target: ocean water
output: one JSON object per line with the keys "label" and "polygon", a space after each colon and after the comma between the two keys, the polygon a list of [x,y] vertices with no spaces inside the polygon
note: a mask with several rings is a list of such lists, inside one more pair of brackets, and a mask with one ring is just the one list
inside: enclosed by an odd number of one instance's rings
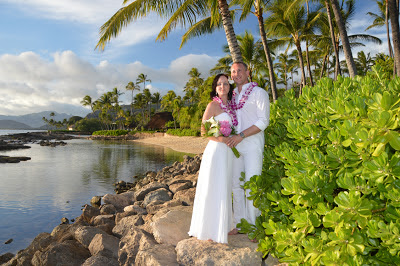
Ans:
{"label": "ocean water", "polygon": [[[157,171],[176,161],[182,161],[184,153],[176,152],[170,149],[154,145],[142,144],[130,141],[95,141],[84,139],[67,140],[67,146],[43,147],[37,144],[28,144],[32,148],[12,151],[0,151],[0,155],[31,157],[31,160],[13,164],[0,164],[0,255],[9,252],[15,253],[19,250],[27,247],[37,234],[44,232],[51,232],[54,227],[60,224],[62,216],[71,219],[78,217],[81,213],[82,205],[89,204],[92,196],[102,196],[108,193],[114,193],[114,183],[120,180],[128,182],[134,181],[134,176],[151,170]],[[4,243],[9,239],[14,239],[9,245]]]}

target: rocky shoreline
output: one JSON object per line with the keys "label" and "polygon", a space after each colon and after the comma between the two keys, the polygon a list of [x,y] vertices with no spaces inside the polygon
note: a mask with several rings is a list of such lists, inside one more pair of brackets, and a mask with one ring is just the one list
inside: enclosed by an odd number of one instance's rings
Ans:
{"label": "rocky shoreline", "polygon": [[[42,132],[30,132],[26,133],[21,133],[9,135],[0,135],[0,151],[7,151],[21,149],[28,149],[32,147],[25,145],[30,144],[37,143],[41,146],[51,146],[49,147],[64,146],[68,144],[62,140],[67,140],[75,138],[74,136],[62,133]],[[18,163],[22,161],[26,161],[32,159],[29,157],[12,157],[8,156],[0,155],[0,163]]]}
{"label": "rocky shoreline", "polygon": [[16,255],[7,253],[0,256],[0,264],[8,266],[23,265],[123,265],[272,265],[280,264],[277,260],[270,256],[263,260],[261,252],[257,252],[257,244],[250,241],[246,235],[241,234],[229,237],[229,244],[221,244],[209,241],[201,241],[188,235],[199,167],[201,160],[201,154],[194,157],[185,156],[183,163],[177,162],[164,168],[158,172],[148,171],[144,177],[139,179],[134,183],[118,182],[115,186],[116,193],[92,198],[91,204],[84,205],[81,215],[69,223],[68,219],[63,218],[62,223],[53,229],[51,233],[40,233],[27,248],[19,251]]}

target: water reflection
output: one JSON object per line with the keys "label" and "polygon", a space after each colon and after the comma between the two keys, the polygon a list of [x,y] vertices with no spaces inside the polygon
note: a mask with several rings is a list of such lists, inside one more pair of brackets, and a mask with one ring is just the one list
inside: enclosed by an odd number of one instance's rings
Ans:
{"label": "water reflection", "polygon": [[[37,144],[33,144],[31,149],[2,152],[0,154],[11,156],[27,156],[33,158],[29,161],[16,164],[0,164],[0,255],[7,252],[15,252],[27,246],[39,232],[50,232],[55,226],[59,224],[61,217],[74,218],[80,215],[82,205],[89,202],[93,196],[102,195],[113,192],[113,184],[120,180],[132,182],[135,175],[142,174],[150,170],[157,171],[176,161],[182,161],[184,153],[176,152],[167,148],[127,141],[123,142],[93,141],[82,139],[68,140],[68,145],[56,147],[42,147]],[[2,243],[11,238],[15,240],[7,246]]]}

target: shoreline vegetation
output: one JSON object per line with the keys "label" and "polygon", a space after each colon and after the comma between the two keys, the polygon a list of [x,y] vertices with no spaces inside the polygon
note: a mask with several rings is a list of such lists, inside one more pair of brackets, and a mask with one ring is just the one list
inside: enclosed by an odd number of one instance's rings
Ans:
{"label": "shoreline vegetation", "polygon": [[235,265],[276,265],[280,263],[270,255],[263,261],[261,252],[257,252],[257,244],[250,241],[245,233],[229,237],[229,244],[221,244],[209,241],[201,241],[188,235],[199,167],[201,162],[201,154],[208,140],[201,137],[183,137],[173,136],[161,133],[146,133],[137,136],[133,141],[155,145],[161,145],[181,152],[197,154],[193,157],[185,155],[183,162],[176,162],[156,172],[150,170],[141,178],[132,183],[120,181],[115,184],[116,194],[108,194],[92,198],[89,204],[84,205],[80,216],[75,219],[71,219],[72,223],[65,217],[60,217],[62,223],[55,227],[51,233],[39,233],[27,248],[19,251],[16,255],[9,253],[0,255],[0,263],[7,266],[22,265],[142,265],[185,265],[200,264],[212,262],[216,265],[224,264]]}

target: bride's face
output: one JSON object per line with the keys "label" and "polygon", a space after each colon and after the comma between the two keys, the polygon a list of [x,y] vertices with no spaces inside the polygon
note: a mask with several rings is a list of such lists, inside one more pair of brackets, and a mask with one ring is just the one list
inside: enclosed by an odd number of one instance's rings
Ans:
{"label": "bride's face", "polygon": [[227,78],[225,76],[221,76],[218,80],[216,88],[216,91],[218,95],[220,98],[224,96],[227,97],[228,94],[230,89],[230,85]]}

